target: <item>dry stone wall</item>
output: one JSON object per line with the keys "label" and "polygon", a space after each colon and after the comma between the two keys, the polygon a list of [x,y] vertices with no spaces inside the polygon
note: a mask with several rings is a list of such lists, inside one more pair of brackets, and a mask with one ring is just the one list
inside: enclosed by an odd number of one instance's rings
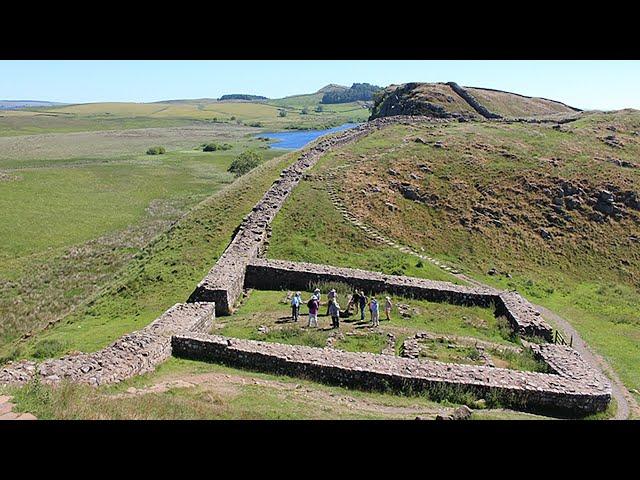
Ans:
{"label": "dry stone wall", "polygon": [[252,211],[243,221],[232,241],[218,261],[199,284],[189,298],[189,302],[198,301],[215,302],[217,315],[229,315],[233,310],[234,306],[241,296],[246,266],[253,259],[258,257],[264,250],[269,234],[269,226],[293,189],[303,177],[304,173],[316,163],[321,156],[331,148],[352,142],[384,126],[394,123],[416,123],[434,119],[427,117],[419,117],[398,116],[398,117],[377,119],[339,133],[330,137],[324,137],[306,150],[294,164],[284,170],[258,203],[254,206]]}
{"label": "dry stone wall", "polygon": [[221,362],[231,366],[307,378],[331,384],[374,390],[419,391],[448,387],[455,390],[473,393],[482,398],[496,397],[505,405],[526,410],[550,411],[571,415],[582,415],[606,409],[611,397],[611,385],[569,349],[555,345],[545,345],[538,354],[557,364],[572,365],[569,372],[554,374],[520,371],[493,367],[442,363],[377,354],[345,352],[335,349],[289,345],[200,334],[175,335],[172,340],[174,356],[198,360]]}
{"label": "dry stone wall", "polygon": [[457,285],[449,282],[436,281],[404,276],[386,275],[381,273],[355,269],[299,262],[255,258],[247,264],[244,288],[252,288],[270,290],[286,289],[293,290],[307,290],[310,286],[326,282],[341,282],[375,294],[386,292],[396,295],[439,302],[445,302],[459,305],[488,307],[494,304],[497,315],[505,315],[513,327],[519,334],[536,336],[552,341],[552,329],[542,318],[537,310],[526,300],[516,292],[506,292],[486,287],[468,286]]}
{"label": "dry stone wall", "polygon": [[475,110],[484,117],[488,119],[498,119],[502,118],[501,116],[488,110],[486,107],[479,103],[475,97],[470,93],[455,82],[447,82],[451,89],[461,97]]}
{"label": "dry stone wall", "polygon": [[45,361],[39,364],[31,361],[25,361],[9,364],[0,371],[0,385],[26,383],[35,376],[39,376],[44,383],[56,383],[64,379],[96,386],[104,384],[116,383],[130,377],[154,370],[157,365],[165,361],[171,354],[171,336],[176,333],[197,332],[206,332],[212,328],[215,306],[210,303],[175,304],[155,321],[139,331],[125,335],[109,346],[97,352],[87,354],[83,353]]}

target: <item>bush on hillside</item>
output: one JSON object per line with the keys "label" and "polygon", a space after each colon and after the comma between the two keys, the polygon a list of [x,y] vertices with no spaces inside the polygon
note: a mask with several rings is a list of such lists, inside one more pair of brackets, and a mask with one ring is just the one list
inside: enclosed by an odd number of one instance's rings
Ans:
{"label": "bush on hillside", "polygon": [[283,109],[280,109],[278,113],[280,117],[286,117],[287,115],[287,111]]}
{"label": "bush on hillside", "polygon": [[301,110],[301,114],[303,115],[307,115],[309,112],[308,106],[307,108],[306,106]]}
{"label": "bush on hillside", "polygon": [[248,150],[243,152],[237,157],[233,161],[227,171],[234,173],[238,177],[248,172],[259,165],[262,161],[262,156],[257,151]]}
{"label": "bush on hillside", "polygon": [[232,145],[224,143],[225,144],[220,144],[213,142],[211,143],[201,145],[203,146],[202,150],[205,152],[222,151],[231,149]]}
{"label": "bush on hillside", "polygon": [[157,146],[155,147],[150,147],[146,152],[147,155],[156,155],[165,154],[166,152],[165,148],[161,146]]}
{"label": "bush on hillside", "polygon": [[318,105],[315,109],[315,112],[320,113],[324,111],[324,109],[322,105]]}

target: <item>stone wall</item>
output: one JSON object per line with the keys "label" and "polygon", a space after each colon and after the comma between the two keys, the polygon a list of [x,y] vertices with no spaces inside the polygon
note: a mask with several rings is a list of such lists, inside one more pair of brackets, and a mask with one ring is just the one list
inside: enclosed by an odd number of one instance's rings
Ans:
{"label": "stone wall", "polygon": [[347,387],[371,390],[387,390],[416,392],[448,387],[453,391],[470,392],[482,398],[497,397],[505,406],[534,411],[551,411],[573,416],[578,416],[605,410],[611,398],[611,385],[576,355],[572,349],[555,345],[546,345],[537,352],[543,359],[550,358],[554,363],[563,365],[562,373],[551,374],[519,371],[493,367],[443,363],[376,354],[347,352],[331,349],[280,344],[200,334],[183,334],[172,337],[173,354],[177,357],[224,363],[230,366],[300,377]]}
{"label": "stone wall", "polygon": [[516,292],[507,292],[485,287],[474,287],[458,285],[448,282],[436,281],[405,276],[387,275],[381,273],[355,269],[281,260],[270,260],[255,258],[247,264],[244,287],[268,290],[309,290],[309,286],[327,282],[341,282],[374,294],[385,292],[401,296],[459,305],[488,307],[494,304],[497,314],[506,316],[515,331],[522,335],[534,335],[552,341],[552,329],[542,318],[532,305]]}
{"label": "stone wall", "polygon": [[479,114],[488,119],[498,119],[502,118],[501,116],[488,110],[486,107],[479,103],[475,97],[470,93],[455,82],[447,82],[451,89],[466,101],[470,106],[476,110]]}
{"label": "stone wall", "polygon": [[189,302],[200,301],[215,302],[217,315],[229,315],[242,293],[246,266],[249,262],[260,255],[264,250],[268,235],[269,226],[293,189],[299,182],[307,170],[314,166],[320,157],[331,148],[352,142],[384,126],[394,123],[415,123],[433,120],[427,117],[415,117],[400,116],[391,118],[381,118],[344,131],[329,137],[323,137],[306,150],[293,165],[285,169],[261,199],[253,208],[252,212],[244,219],[232,241],[218,261],[199,284],[189,298]]}
{"label": "stone wall", "polygon": [[123,336],[109,346],[97,352],[86,354],[69,355],[58,359],[47,360],[39,364],[31,361],[23,361],[9,364],[0,371],[0,385],[25,383],[35,376],[39,376],[44,383],[55,383],[64,379],[97,386],[103,384],[116,383],[130,377],[154,370],[156,366],[171,356],[171,336],[176,333],[197,332],[207,332],[212,328],[215,306],[211,303],[175,304],[160,317],[143,329]]}

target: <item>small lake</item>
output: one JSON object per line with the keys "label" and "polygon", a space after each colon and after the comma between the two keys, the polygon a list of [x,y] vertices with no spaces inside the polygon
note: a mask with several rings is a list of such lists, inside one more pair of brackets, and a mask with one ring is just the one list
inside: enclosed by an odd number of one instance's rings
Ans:
{"label": "small lake", "polygon": [[323,135],[341,131],[357,126],[357,123],[347,123],[337,127],[321,130],[299,130],[280,132],[272,132],[262,133],[255,135],[256,139],[258,137],[268,138],[276,141],[270,144],[270,148],[283,149],[298,149],[303,147],[314,140]]}

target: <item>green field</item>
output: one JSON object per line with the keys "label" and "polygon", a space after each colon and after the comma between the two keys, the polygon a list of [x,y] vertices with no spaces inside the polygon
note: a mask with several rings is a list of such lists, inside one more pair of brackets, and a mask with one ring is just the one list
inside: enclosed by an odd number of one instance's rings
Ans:
{"label": "green field", "polygon": [[[126,333],[145,326],[176,302],[184,302],[228,244],[237,225],[298,154],[266,149],[266,143],[253,137],[261,131],[332,126],[366,119],[369,111],[360,104],[325,105],[322,112],[313,111],[323,95],[317,93],[261,102],[224,102],[192,100],[146,104],[119,103],[78,105],[0,113],[0,361],[23,358],[45,359],[76,351],[96,351]],[[592,221],[585,210],[569,212],[569,218],[553,214],[546,192],[569,180],[591,194],[600,190],[637,191],[640,169],[620,166],[622,161],[634,164],[640,156],[640,115],[633,111],[591,114],[561,126],[478,122],[389,127],[325,155],[290,196],[273,223],[268,257],[356,268],[463,283],[432,264],[378,242],[345,220],[330,201],[325,174],[338,173],[331,181],[344,204],[362,221],[391,239],[437,258],[488,284],[515,290],[567,318],[596,351],[610,362],[629,389],[640,390],[640,251],[637,247],[638,215],[633,210],[618,220]],[[14,393],[20,407],[43,418],[413,418],[453,406],[426,398],[349,391],[299,380],[173,359],[156,372],[115,386],[92,389],[67,384],[58,389],[33,384]],[[355,319],[345,319],[340,331],[353,334],[337,339],[336,348],[379,353],[386,345],[386,333],[396,335],[396,354],[403,340],[419,331],[483,340],[504,346],[518,344],[489,309],[457,307],[394,297],[394,304],[407,303],[418,312],[407,318],[395,314],[376,331]],[[290,307],[282,301],[287,292],[252,292],[236,314],[217,320],[214,333],[313,346],[326,346],[328,319],[323,317],[318,331],[283,323]],[[436,341],[424,343],[426,359],[477,364],[477,351],[465,344],[456,349]],[[259,150],[266,161],[238,180],[226,170],[233,159],[245,150]],[[498,365],[530,371],[541,368],[530,357],[494,354]],[[355,409],[335,404],[310,413],[305,402],[343,396]],[[407,200],[393,183],[403,181],[426,194],[421,201]],[[474,418],[536,418],[505,411],[474,412]],[[229,142],[231,151],[201,152],[202,142]],[[614,130],[625,147],[614,149],[602,140]],[[151,146],[165,146],[165,155],[145,155]],[[542,238],[541,228],[550,231],[552,240]],[[256,330],[263,324],[271,329],[266,335]]]}
{"label": "green field", "polygon": [[[62,133],[194,126],[201,127],[216,125],[242,125],[268,129],[315,128],[327,128],[349,122],[365,121],[369,115],[369,109],[361,102],[323,106],[323,112],[316,112],[315,108],[321,97],[311,95],[312,100],[300,101],[303,96],[265,102],[242,102],[202,100],[192,100],[152,103],[95,103],[12,111],[0,111],[0,137],[56,133]],[[286,116],[280,116],[280,110],[286,110]],[[304,107],[308,108],[308,114],[303,112]]]}
{"label": "green field", "polygon": [[[54,134],[45,139],[68,156],[57,158],[35,157],[31,153],[0,160],[0,167],[8,178],[0,182],[0,300],[0,357],[11,358],[35,351],[37,355],[56,354],[69,348],[87,348],[87,344],[73,340],[75,335],[84,335],[92,349],[104,345],[137,323],[121,310],[124,324],[104,337],[88,328],[73,326],[74,335],[46,336],[43,345],[35,349],[23,348],[24,340],[33,343],[36,337],[20,338],[34,333],[73,314],[75,319],[83,318],[92,302],[101,297],[118,278],[120,282],[134,261],[159,242],[169,230],[178,228],[183,215],[212,195],[234,184],[235,177],[226,170],[240,152],[250,149],[261,151],[267,165],[275,165],[267,160],[283,153],[277,150],[267,150],[262,142],[247,136],[246,128],[208,127],[206,131],[177,130],[163,131],[162,143],[168,147],[167,154],[151,156],[144,153],[149,146],[158,145],[159,139],[136,135],[121,136],[119,145],[110,141],[99,143],[103,132],[82,134]],[[184,300],[187,290],[154,300],[147,319],[151,320],[174,302]],[[228,151],[202,152],[200,144],[211,140],[228,142],[234,147]],[[197,263],[201,273],[213,262],[210,252],[203,251]],[[220,237],[223,243],[241,218],[240,214]],[[101,158],[84,156],[88,147],[100,152]],[[236,205],[246,213],[253,203]],[[185,284],[191,286],[198,281],[193,275]],[[262,192],[256,191],[251,199],[256,200]],[[119,321],[118,305],[113,311]]]}
{"label": "green field", "polygon": [[[489,342],[490,347],[487,352],[501,367],[525,370],[545,371],[544,364],[535,360],[526,352],[510,352],[506,354],[499,350],[501,346],[520,346],[520,339],[514,335],[505,318],[496,318],[492,308],[468,307],[411,299],[390,295],[393,305],[390,320],[386,320],[384,312],[381,312],[380,326],[375,328],[370,325],[370,315],[367,310],[364,321],[359,315],[343,316],[338,330],[331,328],[331,319],[326,315],[326,303],[322,301],[317,327],[308,327],[307,308],[303,305],[298,323],[291,321],[291,311],[286,291],[265,291],[253,290],[238,310],[231,316],[218,319],[212,329],[212,333],[231,337],[324,348],[330,336],[336,336],[332,347],[343,351],[381,353],[387,346],[387,335],[392,334],[395,338],[394,354],[400,355],[403,341],[419,332],[427,332],[446,335],[447,341],[443,338],[436,340],[421,340],[426,358],[446,362],[484,365],[474,341],[479,340]],[[350,292],[347,285],[341,284],[321,285],[321,290],[326,293],[330,287],[336,288],[341,309],[345,310]],[[303,302],[310,298],[312,292],[302,292]],[[384,302],[385,294],[376,295],[380,302]],[[400,314],[399,305],[403,305],[404,315]]]}

